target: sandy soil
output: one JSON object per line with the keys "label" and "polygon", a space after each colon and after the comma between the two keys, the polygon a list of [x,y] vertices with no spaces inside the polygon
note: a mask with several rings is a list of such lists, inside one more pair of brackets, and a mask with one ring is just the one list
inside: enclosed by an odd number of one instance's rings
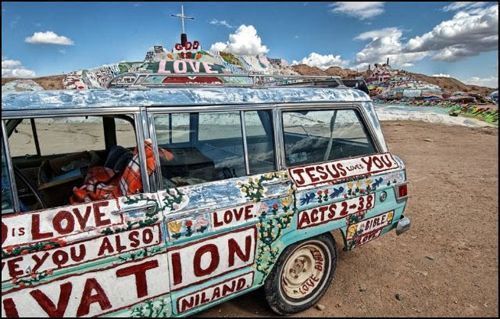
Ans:
{"label": "sandy soil", "polygon": [[[349,252],[340,251],[334,282],[319,303],[327,307],[322,311],[314,307],[296,316],[498,316],[498,129],[488,128],[479,129],[414,122],[382,122],[385,136],[391,152],[398,155],[405,161],[410,182],[409,188],[410,200],[406,211],[412,222],[412,230],[399,236],[393,232],[356,250]],[[273,316],[261,289],[208,309],[197,315],[202,317],[229,316]]]}

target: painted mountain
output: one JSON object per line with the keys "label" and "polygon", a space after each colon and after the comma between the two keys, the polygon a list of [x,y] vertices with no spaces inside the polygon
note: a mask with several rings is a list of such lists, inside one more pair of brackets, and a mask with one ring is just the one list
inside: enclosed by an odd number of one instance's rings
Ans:
{"label": "painted mountain", "polygon": [[[442,91],[452,93],[458,91],[477,94],[485,96],[491,93],[494,89],[465,84],[453,78],[439,78],[392,69],[388,64],[377,64],[371,69],[361,72],[334,66],[325,70],[305,65],[289,65],[284,59],[270,58],[264,55],[236,55],[224,52],[211,52],[203,50],[198,41],[189,42],[186,36],[181,37],[181,43],[177,43],[171,51],[167,50],[162,46],[154,46],[147,51],[144,60],[131,62],[121,62],[88,69],[79,70],[63,75],[58,75],[27,79],[2,78],[2,91],[18,91],[48,89],[81,89],[118,87],[132,83],[137,79],[138,74],[148,75],[143,83],[151,84],[202,83],[217,83],[246,84],[250,79],[242,77],[217,77],[217,74],[235,74],[300,75],[322,75],[339,76],[343,78],[350,78],[363,77],[375,92],[380,89],[386,90],[395,79],[399,82],[402,78],[411,87],[436,87]],[[203,74],[203,76],[181,76],[186,73],[195,74]],[[206,76],[211,74],[215,76]]]}

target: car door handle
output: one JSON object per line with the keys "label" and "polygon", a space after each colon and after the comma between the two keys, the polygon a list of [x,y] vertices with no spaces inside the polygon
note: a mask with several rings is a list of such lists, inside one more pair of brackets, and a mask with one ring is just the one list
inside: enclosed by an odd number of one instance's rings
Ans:
{"label": "car door handle", "polygon": [[132,207],[126,207],[122,209],[116,210],[111,212],[111,214],[117,215],[122,214],[130,214],[130,213],[139,211],[143,210],[147,212],[149,212],[153,209],[157,207],[157,204],[155,203],[150,203],[144,205]]}

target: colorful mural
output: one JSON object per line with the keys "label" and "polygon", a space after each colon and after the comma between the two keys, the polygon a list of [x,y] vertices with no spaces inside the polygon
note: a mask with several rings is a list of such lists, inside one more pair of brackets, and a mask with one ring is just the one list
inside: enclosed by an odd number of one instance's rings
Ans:
{"label": "colorful mural", "polygon": [[250,73],[273,74],[297,74],[287,64],[276,59],[269,59],[266,55],[248,56],[237,56],[230,53],[220,52],[210,52],[203,50],[199,41],[188,41],[182,43],[176,43],[171,51],[167,50],[160,46],[155,46],[147,52],[143,61],[129,62],[124,62],[68,73],[63,80],[64,89],[75,89],[79,90],[93,88],[103,88],[119,86],[127,83],[123,78],[121,83],[109,84],[110,80],[118,76],[130,73],[158,73],[167,75],[160,80],[156,79],[157,83],[172,84],[186,83],[195,84],[203,83],[218,84],[228,83],[235,84],[249,84],[248,79],[241,78],[195,77],[168,77],[169,74],[200,73],[198,74],[246,74]]}
{"label": "colorful mural", "polygon": [[[21,214],[7,215],[2,218],[2,316],[92,316],[105,314],[154,317],[189,314],[215,302],[263,284],[286,245],[319,233],[339,228],[346,236],[346,249],[351,249],[376,238],[393,227],[404,209],[404,203],[380,202],[377,194],[382,191],[393,192],[393,186],[405,181],[405,174],[391,154],[387,153],[270,173],[165,190],[157,193],[135,195],[112,200],[61,207]],[[342,179],[335,178],[334,170],[341,176],[342,168],[345,172]]]}

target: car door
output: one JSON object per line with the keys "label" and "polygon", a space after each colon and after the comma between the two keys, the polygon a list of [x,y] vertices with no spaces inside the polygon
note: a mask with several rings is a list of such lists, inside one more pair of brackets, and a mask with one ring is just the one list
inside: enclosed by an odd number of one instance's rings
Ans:
{"label": "car door", "polygon": [[172,295],[172,310],[175,315],[186,315],[244,293],[262,284],[279,253],[275,242],[285,232],[291,221],[293,213],[291,187],[286,171],[276,171],[275,142],[271,110],[251,111],[237,110],[233,108],[226,111],[202,111],[194,109],[182,112],[165,113],[163,109],[151,109],[154,134],[159,147],[172,153],[174,160],[162,162],[158,196],[162,206],[167,235],[169,273]]}
{"label": "car door", "polygon": [[[27,316],[38,317],[56,317],[65,316],[74,317],[116,314],[126,316],[167,316],[171,315],[168,276],[168,267],[157,194],[149,192],[109,199],[85,202],[21,212],[17,198],[10,203],[2,201],[2,298],[1,315],[9,317]],[[14,147],[2,139],[6,157],[5,163],[12,173],[12,162],[9,156],[9,147]],[[140,166],[144,163],[143,152],[139,151],[132,160]],[[10,175],[9,180],[11,195],[16,196],[14,176]],[[56,131],[59,121],[53,121],[50,126]],[[138,144],[144,148],[143,137],[139,135]],[[2,182],[4,182],[4,157],[2,157]],[[71,124],[78,133],[79,122]],[[139,115],[135,113],[135,123],[140,123]],[[3,136],[7,136],[3,122],[2,124]],[[71,130],[64,134],[72,134]],[[142,183],[147,183],[143,177]],[[41,129],[39,135],[44,134]]]}
{"label": "car door", "polygon": [[[378,151],[379,147],[372,138],[361,109],[353,106],[343,106],[320,106],[304,108],[299,107],[283,109],[282,113],[285,162],[290,176],[296,186],[297,227],[297,237],[312,236],[337,229],[341,229],[348,249],[361,245],[379,236],[392,227],[392,221],[398,219],[404,207],[404,203],[396,203],[396,196],[393,186],[405,182],[405,174],[399,161],[389,153]],[[375,216],[381,217],[365,223],[356,231],[356,225],[347,232],[347,227]]]}

